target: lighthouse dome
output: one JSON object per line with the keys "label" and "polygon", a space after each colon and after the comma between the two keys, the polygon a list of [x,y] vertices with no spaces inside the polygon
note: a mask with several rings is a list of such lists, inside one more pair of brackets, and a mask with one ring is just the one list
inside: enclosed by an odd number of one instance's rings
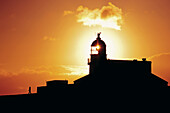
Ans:
{"label": "lighthouse dome", "polygon": [[96,46],[105,47],[106,45],[104,41],[102,39],[101,41],[100,34],[102,33],[98,33],[98,36],[95,41],[92,42],[91,46]]}

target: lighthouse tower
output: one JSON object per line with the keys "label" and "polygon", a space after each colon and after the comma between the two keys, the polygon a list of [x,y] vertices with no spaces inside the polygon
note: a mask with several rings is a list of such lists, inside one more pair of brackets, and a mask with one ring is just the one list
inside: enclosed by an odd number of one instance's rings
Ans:
{"label": "lighthouse tower", "polygon": [[138,89],[142,88],[143,89],[147,88],[166,87],[168,82],[158,77],[151,73],[151,61],[147,61],[144,57],[142,60],[115,60],[107,59],[106,49],[106,45],[104,41],[101,39],[100,34],[102,33],[98,33],[97,36],[96,40],[93,41],[91,45],[91,50],[90,59],[88,59],[89,70],[89,74],[74,81],[74,84],[78,87],[83,87],[89,89],[94,89],[92,88],[99,89],[103,88],[112,89],[127,89],[131,88],[132,90],[137,88]]}
{"label": "lighthouse tower", "polygon": [[105,65],[103,64],[105,64],[107,60],[106,49],[106,45],[104,41],[100,39],[102,38],[100,36],[101,32],[97,34],[97,36],[96,40],[92,42],[91,47],[91,57],[92,58],[88,59],[88,64],[90,67],[89,74],[93,75],[95,72],[95,74],[100,71],[101,71],[102,68],[101,67]]}

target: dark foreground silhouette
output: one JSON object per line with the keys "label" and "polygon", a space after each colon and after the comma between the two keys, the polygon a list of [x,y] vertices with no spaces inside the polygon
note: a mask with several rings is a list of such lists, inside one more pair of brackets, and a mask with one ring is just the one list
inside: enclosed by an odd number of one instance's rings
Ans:
{"label": "dark foreground silhouette", "polygon": [[107,59],[106,50],[106,45],[104,41],[100,37],[100,32],[96,39],[91,46],[91,57],[88,61],[89,69],[89,74],[85,76],[74,81],[74,84],[68,84],[68,80],[59,80],[47,81],[47,85],[43,86],[37,87],[37,93],[31,95],[31,88],[29,88],[29,94],[18,95],[2,96],[0,98],[1,102],[5,105],[11,103],[12,105],[29,106],[35,106],[42,111],[42,106],[48,108],[54,106],[58,109],[63,108],[61,109],[65,110],[69,108],[73,109],[82,108],[80,112],[92,109],[97,111],[104,110],[109,110],[113,111],[119,107],[124,108],[122,109],[128,108],[128,109],[136,107],[140,107],[147,108],[146,105],[151,105],[156,104],[159,102],[166,103],[170,95],[170,91],[168,86],[168,82],[155,75],[151,73],[151,61],[147,61],[144,57],[141,61],[135,60],[111,60]]}

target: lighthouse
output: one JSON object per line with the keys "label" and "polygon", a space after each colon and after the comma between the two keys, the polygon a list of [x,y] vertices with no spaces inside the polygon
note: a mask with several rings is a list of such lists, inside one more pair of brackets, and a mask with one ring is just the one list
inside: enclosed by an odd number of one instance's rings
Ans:
{"label": "lighthouse", "polygon": [[130,89],[141,88],[149,88],[166,87],[168,82],[155,75],[151,73],[151,61],[147,61],[145,57],[141,60],[115,60],[107,59],[106,49],[106,45],[102,38],[100,37],[101,33],[98,33],[96,39],[92,42],[91,47],[91,52],[90,57],[88,60],[89,70],[89,74],[74,81],[75,86],[91,87],[95,86],[97,88],[105,87],[110,88],[116,88],[120,89],[125,88],[126,89],[132,88]]}
{"label": "lighthouse", "polygon": [[89,70],[89,74],[94,75],[94,73],[100,72],[99,71],[101,67],[102,66],[106,63],[107,59],[106,50],[106,45],[104,41],[102,40],[100,36],[101,32],[97,34],[97,36],[96,40],[93,41],[91,45],[91,50],[90,59],[88,59]]}
{"label": "lighthouse", "polygon": [[82,77],[74,81],[74,84],[68,84],[68,80],[58,80],[48,81],[46,87],[38,87],[37,90],[38,94],[62,94],[66,93],[66,94],[72,90],[76,92],[82,91],[88,93],[88,94],[93,92],[93,94],[96,90],[103,94],[109,91],[111,92],[116,91],[124,91],[122,92],[130,91],[134,92],[135,91],[149,91],[154,90],[156,91],[163,88],[167,88],[168,84],[168,82],[159,77],[155,75],[151,72],[151,61],[147,61],[146,58],[142,58],[142,60],[123,60],[107,59],[106,49],[106,45],[102,38],[100,37],[101,33],[98,33],[96,39],[92,42],[90,51],[91,51],[90,57],[88,60],[89,70],[89,74]]}

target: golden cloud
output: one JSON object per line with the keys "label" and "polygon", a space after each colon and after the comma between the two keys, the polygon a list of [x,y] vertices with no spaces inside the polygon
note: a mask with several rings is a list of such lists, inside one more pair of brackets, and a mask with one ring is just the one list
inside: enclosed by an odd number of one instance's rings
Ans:
{"label": "golden cloud", "polygon": [[168,53],[161,53],[154,55],[150,57],[147,58],[150,59],[150,60],[161,56],[163,56],[170,55],[170,52],[166,52]]}
{"label": "golden cloud", "polygon": [[71,14],[75,13],[72,11],[64,11],[64,16]]}
{"label": "golden cloud", "polygon": [[67,75],[75,75],[82,76],[87,75],[89,70],[88,67],[89,66],[82,66],[68,65],[62,65],[63,68],[69,72],[62,73],[60,74]]}
{"label": "golden cloud", "polygon": [[83,23],[83,25],[88,26],[94,26],[98,25],[102,27],[110,28],[118,30],[121,30],[122,20],[122,10],[114,5],[110,2],[109,2],[107,6],[103,6],[101,9],[97,8],[92,10],[87,7],[81,6],[79,6],[75,12],[71,11],[66,11],[65,10],[64,15],[71,14],[75,13],[73,14],[75,14],[77,18],[77,22]]}
{"label": "golden cloud", "polygon": [[56,41],[56,38],[55,37],[45,36],[44,35],[43,40]]}
{"label": "golden cloud", "polygon": [[[33,93],[36,92],[37,85],[38,86],[43,86],[45,85],[45,81],[52,80],[62,80],[66,79],[70,82],[68,83],[73,83],[73,81],[83,76],[86,69],[86,67],[82,66],[63,65],[53,66],[45,66],[41,65],[43,66],[33,67],[24,67],[17,72],[9,72],[8,70],[2,69],[0,67],[0,95],[17,94],[27,93],[29,85],[30,86],[32,87],[32,91]],[[9,90],[6,90],[7,89]]]}

